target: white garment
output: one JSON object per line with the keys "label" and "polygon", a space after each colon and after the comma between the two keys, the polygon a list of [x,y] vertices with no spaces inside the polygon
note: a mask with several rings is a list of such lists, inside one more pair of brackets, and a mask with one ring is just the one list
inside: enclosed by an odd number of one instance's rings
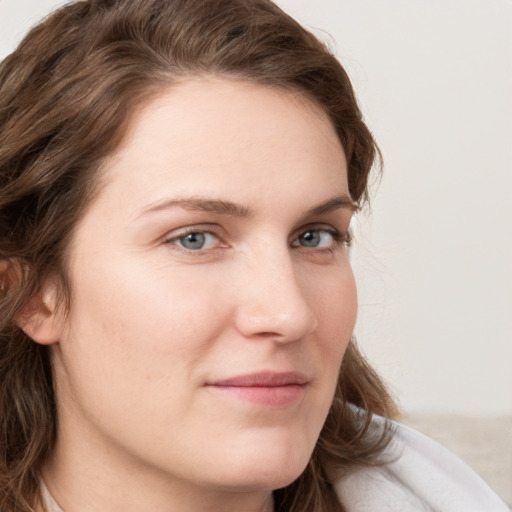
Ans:
{"label": "white garment", "polygon": [[[339,497],[348,512],[509,512],[508,508],[476,473],[449,451],[427,437],[413,429],[394,423],[395,433],[383,455],[388,463],[381,466],[357,469],[334,485]],[[63,512],[48,491],[42,481],[43,499],[48,512]],[[374,422],[379,423],[383,419],[377,418]]]}
{"label": "white garment", "polygon": [[[382,466],[357,469],[335,485],[337,493],[348,512],[509,512],[508,508],[479,476],[455,455],[431,439],[412,429],[392,422],[396,430],[390,443],[383,454],[387,463]],[[377,417],[377,422],[383,421]]]}
{"label": "white garment", "polygon": [[44,482],[41,477],[41,492],[43,504],[46,512],[63,512],[49,492]]}

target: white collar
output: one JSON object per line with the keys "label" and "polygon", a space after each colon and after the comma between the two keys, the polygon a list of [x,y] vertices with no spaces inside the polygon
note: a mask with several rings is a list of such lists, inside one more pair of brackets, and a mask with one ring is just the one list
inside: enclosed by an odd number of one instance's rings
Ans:
{"label": "white collar", "polygon": [[43,479],[41,477],[40,481],[40,485],[41,495],[45,512],[64,512],[59,506],[53,497],[50,493]]}

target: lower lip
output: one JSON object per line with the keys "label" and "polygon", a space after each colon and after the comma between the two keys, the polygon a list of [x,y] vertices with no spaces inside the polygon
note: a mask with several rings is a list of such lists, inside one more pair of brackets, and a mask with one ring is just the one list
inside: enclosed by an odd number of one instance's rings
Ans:
{"label": "lower lip", "polygon": [[228,386],[216,385],[208,386],[213,390],[233,396],[238,399],[247,401],[258,405],[276,408],[283,408],[295,404],[303,397],[305,390],[304,385],[291,384],[280,386]]}

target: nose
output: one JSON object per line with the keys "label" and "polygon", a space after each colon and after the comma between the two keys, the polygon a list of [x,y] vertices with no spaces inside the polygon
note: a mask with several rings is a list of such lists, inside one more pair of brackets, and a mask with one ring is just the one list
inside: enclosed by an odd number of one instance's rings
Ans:
{"label": "nose", "polygon": [[235,325],[238,331],[246,338],[264,338],[283,343],[299,340],[311,333],[317,328],[318,322],[317,318],[310,306],[306,292],[307,285],[299,282],[298,273],[288,252],[283,250],[281,255],[276,254],[255,256],[253,262],[247,264],[244,269],[237,301],[237,309],[235,317]]}

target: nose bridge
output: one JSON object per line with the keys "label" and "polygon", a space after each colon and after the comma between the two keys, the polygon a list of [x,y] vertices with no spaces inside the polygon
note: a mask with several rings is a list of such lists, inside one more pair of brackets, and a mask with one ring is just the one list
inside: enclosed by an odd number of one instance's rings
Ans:
{"label": "nose bridge", "polygon": [[271,248],[267,245],[264,250],[252,253],[246,262],[243,273],[246,278],[242,280],[243,296],[238,306],[237,322],[239,331],[246,336],[263,335],[274,338],[282,342],[297,340],[312,332],[317,327],[317,320],[310,306],[306,292],[298,279],[297,268],[294,264],[290,250],[287,246],[275,246]]}

